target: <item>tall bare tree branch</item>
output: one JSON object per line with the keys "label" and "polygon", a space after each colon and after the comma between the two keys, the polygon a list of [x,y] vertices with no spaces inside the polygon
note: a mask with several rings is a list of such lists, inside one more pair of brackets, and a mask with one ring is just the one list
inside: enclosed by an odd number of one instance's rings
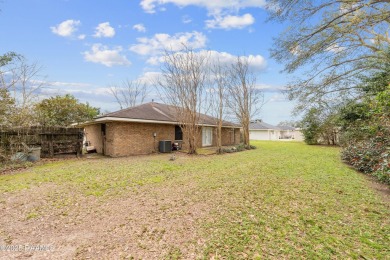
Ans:
{"label": "tall bare tree branch", "polygon": [[174,106],[174,113],[177,121],[182,129],[187,147],[190,154],[196,153],[196,149],[198,145],[198,139],[201,129],[199,126],[200,122],[200,114],[204,99],[204,91],[206,87],[208,74],[207,68],[208,58],[208,54],[200,54],[196,53],[191,49],[186,46],[182,52],[165,51],[165,63],[162,68],[162,78],[158,79],[158,84],[161,90],[162,99],[166,103],[170,104]]}
{"label": "tall bare tree branch", "polygon": [[32,107],[35,102],[38,101],[39,94],[41,90],[47,83],[45,79],[45,76],[41,75],[42,67],[37,62],[29,63],[24,59],[18,55],[18,58],[7,64],[1,67],[0,73],[1,81],[1,90],[9,93],[9,97],[12,98],[12,104],[10,115],[4,123],[13,126],[29,126],[36,123],[34,111]]}
{"label": "tall bare tree branch", "polygon": [[291,73],[300,72],[300,76],[289,85],[289,98],[298,99],[300,107],[304,108],[317,103],[325,102],[332,99],[332,93],[338,92],[339,96],[356,94],[353,87],[357,84],[356,71],[359,71],[359,77],[381,69],[380,65],[389,62],[388,55],[385,55],[390,43],[389,33],[390,27],[390,1],[370,0],[327,0],[323,1],[317,0],[313,1],[301,0],[270,0],[268,8],[271,14],[271,20],[288,21],[290,26],[275,40],[274,47],[271,51],[272,57],[285,64],[285,72]]}
{"label": "tall bare tree branch", "polygon": [[127,79],[120,85],[116,84],[112,84],[109,89],[109,93],[113,96],[120,107],[120,109],[128,108],[133,107],[139,104],[142,104],[149,93],[148,88],[146,84],[139,81],[131,81]]}
{"label": "tall bare tree branch", "polygon": [[250,148],[249,131],[250,120],[261,108],[264,102],[263,95],[259,88],[256,87],[257,80],[253,72],[250,71],[250,61],[241,57],[237,57],[236,63],[232,64],[229,73],[230,78],[228,82],[228,90],[229,94],[228,103],[229,107],[240,123],[243,129],[243,139],[244,145],[248,148]]}
{"label": "tall bare tree branch", "polygon": [[210,64],[211,69],[210,72],[210,80],[211,84],[208,93],[209,98],[208,101],[211,115],[215,117],[216,119],[217,130],[216,134],[217,142],[217,152],[220,153],[222,152],[222,130],[223,122],[225,118],[226,114],[226,110],[228,105],[227,98],[228,100],[228,91],[229,79],[231,79],[229,72],[229,67],[225,64],[224,66],[218,58],[214,63],[215,64]]}

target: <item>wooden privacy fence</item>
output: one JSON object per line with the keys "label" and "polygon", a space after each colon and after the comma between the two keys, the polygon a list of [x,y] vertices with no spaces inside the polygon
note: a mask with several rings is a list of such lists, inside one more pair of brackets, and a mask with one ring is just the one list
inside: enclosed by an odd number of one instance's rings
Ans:
{"label": "wooden privacy fence", "polygon": [[11,155],[24,150],[23,143],[27,144],[30,148],[35,147],[41,147],[41,157],[51,158],[56,155],[65,154],[74,154],[78,156],[82,153],[83,133],[82,129],[75,128],[53,127],[29,127],[27,128],[20,128],[0,129],[0,151],[8,155]]}

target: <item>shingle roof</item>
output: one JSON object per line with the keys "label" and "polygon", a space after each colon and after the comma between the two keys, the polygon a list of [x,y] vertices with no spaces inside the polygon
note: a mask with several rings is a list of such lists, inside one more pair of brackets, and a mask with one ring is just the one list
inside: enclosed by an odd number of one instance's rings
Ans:
{"label": "shingle roof", "polygon": [[154,102],[149,102],[151,103],[147,103],[133,107],[124,109],[97,117],[97,118],[112,117],[120,118],[135,119],[149,120],[160,121],[174,121],[174,116],[173,114],[174,110],[174,106],[165,105]]}
{"label": "shingle roof", "polygon": [[[100,121],[106,118],[130,119],[134,119],[155,121],[176,122],[175,113],[176,109],[175,106],[168,105],[154,102],[150,102],[141,105],[130,108],[123,109],[121,110],[103,115],[96,118]],[[218,119],[204,114],[200,114],[200,119],[199,123],[207,125],[216,125]],[[238,127],[240,126],[231,122],[224,121],[223,126]]]}
{"label": "shingle roof", "polygon": [[261,121],[257,121],[257,119],[255,122],[251,122],[250,125],[250,130],[295,130],[295,128],[294,127],[286,126],[275,126]]}
{"label": "shingle roof", "polygon": [[256,122],[251,122],[250,125],[249,129],[252,130],[273,130],[278,129],[278,127],[271,125],[261,121],[254,121]]}
{"label": "shingle roof", "polygon": [[295,127],[287,126],[278,126],[279,129],[284,130],[295,130]]}

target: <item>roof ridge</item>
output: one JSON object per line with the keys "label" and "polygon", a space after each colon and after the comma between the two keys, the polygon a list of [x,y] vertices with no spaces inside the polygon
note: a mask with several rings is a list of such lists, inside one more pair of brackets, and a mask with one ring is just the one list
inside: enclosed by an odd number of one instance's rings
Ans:
{"label": "roof ridge", "polygon": [[155,102],[152,101],[152,102],[143,103],[135,106],[122,109],[116,111],[101,115],[95,118],[97,118],[106,117],[112,114],[114,114],[120,112],[131,110],[135,108],[139,108],[138,107],[146,105],[152,103],[157,103]]}
{"label": "roof ridge", "polygon": [[[176,122],[175,116],[177,111],[181,107],[170,104],[160,103],[152,101],[147,103],[141,104],[136,106],[123,109],[113,112],[102,115],[95,118],[101,120],[105,118],[128,118],[148,120],[160,120],[165,121]],[[206,124],[215,125],[219,121],[216,117],[209,115],[205,113],[197,112],[199,118],[199,124]],[[233,126],[237,125],[237,124],[224,119],[222,124],[228,126]]]}

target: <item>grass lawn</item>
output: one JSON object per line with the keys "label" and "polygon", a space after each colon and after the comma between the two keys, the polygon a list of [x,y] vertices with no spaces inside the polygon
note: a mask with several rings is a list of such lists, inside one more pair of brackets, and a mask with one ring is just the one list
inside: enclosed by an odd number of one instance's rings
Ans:
{"label": "grass lawn", "polygon": [[389,202],[372,189],[369,181],[362,175],[342,164],[339,158],[339,149],[330,147],[310,146],[293,142],[252,142],[258,149],[238,153],[204,156],[190,156],[178,153],[175,161],[170,161],[170,155],[165,154],[139,157],[68,160],[32,167],[16,174],[0,176],[0,245],[50,245],[50,251],[25,250],[13,251],[0,250],[0,258],[25,257],[68,259],[102,258],[114,259],[210,259],[280,259],[284,258],[329,259],[389,259],[390,243]]}

